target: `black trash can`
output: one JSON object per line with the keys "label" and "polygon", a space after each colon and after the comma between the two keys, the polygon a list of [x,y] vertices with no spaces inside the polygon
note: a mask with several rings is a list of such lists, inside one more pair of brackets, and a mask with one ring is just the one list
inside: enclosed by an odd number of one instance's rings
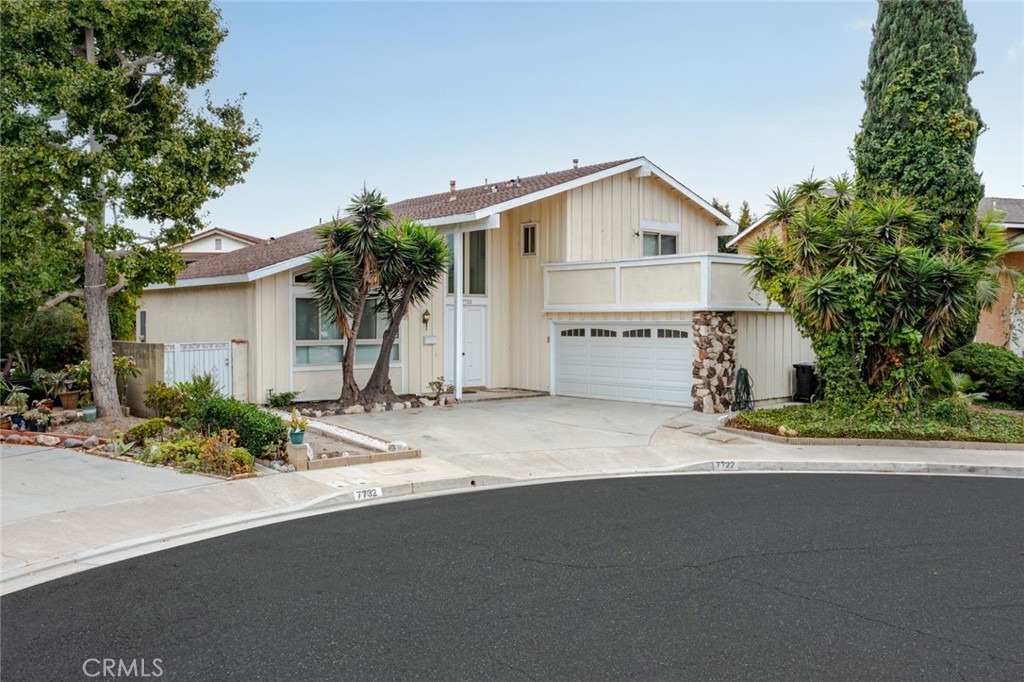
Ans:
{"label": "black trash can", "polygon": [[821,396],[819,390],[819,384],[818,379],[815,373],[815,364],[810,362],[793,364],[793,366],[796,371],[796,391],[793,396],[793,401],[800,402],[815,403]]}

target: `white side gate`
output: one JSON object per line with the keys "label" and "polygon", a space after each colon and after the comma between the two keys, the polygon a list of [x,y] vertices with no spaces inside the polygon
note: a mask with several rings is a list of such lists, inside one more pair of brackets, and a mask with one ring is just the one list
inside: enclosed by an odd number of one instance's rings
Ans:
{"label": "white side gate", "polygon": [[214,378],[223,395],[232,396],[232,387],[231,342],[190,342],[190,343],[164,344],[165,381],[168,385],[178,382],[191,380],[194,376],[209,374]]}

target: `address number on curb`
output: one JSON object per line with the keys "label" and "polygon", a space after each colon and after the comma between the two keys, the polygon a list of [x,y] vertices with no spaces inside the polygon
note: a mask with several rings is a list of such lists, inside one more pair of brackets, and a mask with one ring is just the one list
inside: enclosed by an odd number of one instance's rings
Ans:
{"label": "address number on curb", "polygon": [[362,489],[353,491],[355,501],[361,501],[371,499],[378,499],[383,497],[382,487]]}
{"label": "address number on curb", "polygon": [[736,470],[736,461],[713,461],[713,470]]}

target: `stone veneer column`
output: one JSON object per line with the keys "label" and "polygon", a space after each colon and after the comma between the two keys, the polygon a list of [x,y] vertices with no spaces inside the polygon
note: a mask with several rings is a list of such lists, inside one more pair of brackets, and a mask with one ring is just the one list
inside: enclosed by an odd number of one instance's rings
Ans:
{"label": "stone veneer column", "polygon": [[735,314],[731,312],[696,312],[692,320],[693,381],[691,391],[694,410],[706,413],[728,412],[733,402],[733,392],[736,370],[735,352],[737,333]]}

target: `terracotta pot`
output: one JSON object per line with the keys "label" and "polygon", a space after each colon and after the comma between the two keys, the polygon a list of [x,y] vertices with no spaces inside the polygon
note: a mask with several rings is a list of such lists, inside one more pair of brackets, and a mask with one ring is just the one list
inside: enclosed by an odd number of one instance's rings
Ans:
{"label": "terracotta pot", "polygon": [[76,391],[67,391],[63,392],[58,395],[62,407],[66,410],[71,410],[76,409],[79,401],[80,391],[74,390]]}

